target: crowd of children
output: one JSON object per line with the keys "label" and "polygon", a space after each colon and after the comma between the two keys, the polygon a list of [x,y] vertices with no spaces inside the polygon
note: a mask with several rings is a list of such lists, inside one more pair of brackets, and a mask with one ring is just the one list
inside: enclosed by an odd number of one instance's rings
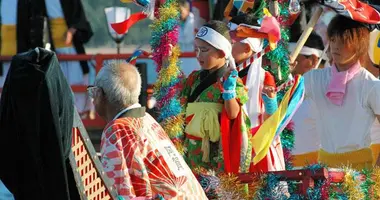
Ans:
{"label": "crowd of children", "polygon": [[[280,137],[275,137],[266,158],[254,166],[252,160],[251,129],[260,125],[277,109],[276,86],[273,76],[269,72],[264,70],[261,59],[257,59],[244,70],[238,72],[235,66],[244,62],[263,49],[263,38],[242,38],[237,36],[236,29],[241,23],[259,27],[258,21],[254,16],[246,14],[231,19],[228,25],[220,21],[211,21],[200,29],[196,36],[195,45],[198,60],[202,69],[194,72],[186,79],[181,98],[181,102],[186,112],[185,132],[186,136],[185,146],[187,150],[186,159],[192,169],[200,167],[219,171],[232,172],[276,171],[285,169],[284,157]],[[299,167],[318,162],[333,168],[349,165],[356,169],[371,168],[375,165],[378,157],[371,149],[371,139],[379,135],[375,120],[380,120],[380,81],[365,68],[361,61],[368,53],[370,29],[366,26],[341,15],[336,15],[327,28],[327,41],[330,47],[326,52],[322,37],[313,32],[302,49],[295,62],[290,65],[292,75],[303,75],[305,82],[305,99],[293,118],[295,125],[295,134],[294,165]],[[293,35],[288,47],[292,52],[300,35]]]}
{"label": "crowd of children", "polygon": [[[180,102],[185,114],[184,134],[185,160],[192,170],[202,169],[231,173],[263,172],[285,170],[285,159],[280,135],[276,134],[264,159],[257,163],[253,162],[255,155],[252,139],[256,129],[279,110],[275,78],[270,72],[265,70],[261,56],[242,69],[236,67],[249,60],[256,54],[262,52],[265,47],[263,38],[249,37],[241,37],[237,31],[240,25],[261,27],[260,20],[252,14],[243,14],[231,18],[229,23],[213,20],[202,26],[195,36],[194,46],[201,69],[191,73],[184,81],[180,96]],[[300,167],[313,163],[320,162],[331,168],[349,166],[358,170],[366,168],[370,169],[380,164],[379,152],[380,128],[380,80],[366,68],[372,63],[368,59],[371,28],[364,24],[341,15],[336,15],[328,25],[326,36],[320,36],[313,31],[301,50],[295,62],[290,64],[291,74],[289,78],[302,76],[304,80],[305,98],[293,117],[295,136],[295,143],[293,163],[295,167]],[[293,35],[287,49],[293,51],[302,33]],[[183,3],[181,8],[188,9],[189,4]],[[326,51],[323,37],[330,47]],[[184,22],[192,18],[182,17]]]}

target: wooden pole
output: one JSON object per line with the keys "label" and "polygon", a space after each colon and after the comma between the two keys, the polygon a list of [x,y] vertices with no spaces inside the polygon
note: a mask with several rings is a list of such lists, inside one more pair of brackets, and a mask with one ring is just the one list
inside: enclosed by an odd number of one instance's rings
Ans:
{"label": "wooden pole", "polygon": [[290,63],[294,63],[294,62],[296,59],[302,48],[306,42],[311,33],[312,32],[315,25],[318,21],[323,11],[322,7],[318,7],[311,18],[302,34],[296,45],[296,47],[292,53],[290,57]]}
{"label": "wooden pole", "polygon": [[322,55],[320,57],[316,66],[315,65],[315,69],[319,68],[319,66],[321,62],[322,61],[324,56],[325,56],[327,51],[329,47],[329,43],[328,42],[324,50],[323,51]]}
{"label": "wooden pole", "polygon": [[279,7],[278,2],[277,0],[273,0],[269,2],[269,6],[271,14],[275,17],[279,16]]}

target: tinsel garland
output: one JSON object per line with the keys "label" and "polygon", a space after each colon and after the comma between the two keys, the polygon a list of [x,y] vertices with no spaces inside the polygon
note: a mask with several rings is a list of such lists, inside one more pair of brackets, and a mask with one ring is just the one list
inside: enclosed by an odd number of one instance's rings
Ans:
{"label": "tinsel garland", "polygon": [[371,200],[370,195],[371,197],[371,193],[370,188],[375,184],[372,176],[372,172],[374,171],[365,169],[362,172],[365,178],[365,181],[360,185],[361,189],[363,192],[365,197],[364,200]]}
{"label": "tinsel garland", "polygon": [[378,167],[376,167],[372,172],[371,179],[372,177],[373,185],[373,189],[372,191],[374,199],[380,199],[380,168]]}
{"label": "tinsel garland", "polygon": [[[348,167],[341,168],[345,175],[342,183],[331,183],[330,179],[322,181],[317,181],[314,188],[309,188],[307,199],[315,200],[324,199],[345,199],[349,200],[364,199],[366,200],[379,199],[378,191],[380,190],[380,185],[378,184],[380,172],[380,168],[375,168],[372,170],[364,169],[360,171],[356,171]],[[311,166],[316,169],[324,167],[324,165],[316,164]],[[305,169],[310,169],[310,167],[305,167]]]}
{"label": "tinsel garland", "polygon": [[[209,180],[217,180],[213,185],[213,196],[210,198],[210,190],[208,196],[210,199],[245,199],[249,200],[253,199],[274,200],[299,200],[303,199],[316,200],[326,200],[330,199],[349,200],[355,200],[359,199],[372,200],[379,199],[380,183],[380,168],[376,168],[372,170],[366,170],[356,171],[348,167],[344,167],[341,171],[345,173],[342,183],[332,183],[330,176],[327,180],[317,180],[313,188],[308,188],[305,196],[289,190],[289,185],[294,184],[294,185],[299,181],[281,181],[277,175],[270,173],[264,174],[253,180],[253,183],[247,184],[240,183],[237,176],[229,174],[215,174],[215,172],[202,170],[196,170],[196,174],[201,174],[202,177],[208,176],[210,178],[199,180],[203,184],[202,187],[207,188],[211,185]],[[306,170],[317,170],[326,167],[323,165],[319,164],[315,164],[302,168]]]}
{"label": "tinsel garland", "polygon": [[183,74],[179,67],[179,62],[180,49],[178,45],[179,27],[179,6],[176,0],[167,0],[164,2],[160,2],[159,7],[155,11],[155,19],[150,27],[152,31],[152,37],[150,42],[152,49],[152,58],[157,66],[158,77],[154,87],[154,96],[157,101],[157,107],[160,112],[157,119],[160,123],[165,131],[181,153],[183,153],[182,143],[183,137],[183,126],[184,122],[181,113],[182,112],[179,99],[179,95],[182,86]]}

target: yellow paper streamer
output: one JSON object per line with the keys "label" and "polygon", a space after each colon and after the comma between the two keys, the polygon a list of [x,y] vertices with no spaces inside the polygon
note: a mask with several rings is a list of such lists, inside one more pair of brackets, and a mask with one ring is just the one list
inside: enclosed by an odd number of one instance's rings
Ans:
{"label": "yellow paper streamer", "polygon": [[268,9],[266,8],[263,9],[263,14],[268,17],[272,17],[272,15]]}
{"label": "yellow paper streamer", "polygon": [[264,122],[261,126],[257,133],[253,136],[251,140],[254,151],[256,154],[253,159],[254,163],[255,164],[256,164],[262,160],[267,154],[274,137],[276,133],[278,127],[286,113],[291,95],[292,90],[290,89],[289,89],[286,94],[285,94],[281,103],[275,113],[266,120]]}

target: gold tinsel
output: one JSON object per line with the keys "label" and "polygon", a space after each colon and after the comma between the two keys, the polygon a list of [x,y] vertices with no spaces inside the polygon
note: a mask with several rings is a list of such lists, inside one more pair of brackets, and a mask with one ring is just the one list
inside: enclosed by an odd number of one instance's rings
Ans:
{"label": "gold tinsel", "polygon": [[182,129],[183,131],[184,118],[180,116],[173,116],[168,119],[164,120],[161,125],[166,128],[167,133],[169,137],[170,138],[174,138],[178,136],[178,133],[181,133]]}
{"label": "gold tinsel", "polygon": [[160,16],[157,20],[153,21],[153,22],[150,26],[153,30],[157,30],[161,28],[162,24],[168,21],[168,20],[173,18],[173,16],[178,16],[179,14],[179,7],[177,3],[173,3],[173,5],[172,6],[164,7],[160,7],[159,10]]}
{"label": "gold tinsel", "polygon": [[[211,171],[206,170],[204,167],[198,166],[196,167],[192,170],[195,174],[200,174],[211,175],[210,172]],[[215,174],[214,172],[213,174]]]}
{"label": "gold tinsel", "polygon": [[180,54],[180,48],[177,44],[176,46],[172,48],[172,55],[167,61],[169,62],[165,62],[164,65],[168,67],[163,67],[160,71],[158,75],[158,82],[162,84],[156,84],[154,89],[156,90],[154,91],[159,91],[160,87],[164,86],[165,87],[166,87],[173,82],[172,78],[173,79],[177,78],[180,74],[181,72],[179,68],[178,67],[178,58]]}
{"label": "gold tinsel", "polygon": [[373,195],[374,199],[380,199],[380,167],[374,167],[372,174],[372,177],[371,177],[374,183],[372,190],[373,191]]}
{"label": "gold tinsel", "polygon": [[248,191],[249,191],[246,195],[246,199],[252,200],[253,199],[257,199],[259,195],[258,192],[264,187],[265,183],[265,175],[263,175],[259,177],[261,178],[254,179],[253,182],[248,185]]}
{"label": "gold tinsel", "polygon": [[218,176],[220,180],[220,186],[218,190],[218,194],[220,195],[219,199],[221,200],[232,199],[240,200],[242,199],[246,199],[247,195],[247,188],[246,184],[241,184],[236,175],[230,174],[221,174]]}
{"label": "gold tinsel", "polygon": [[172,2],[171,6],[165,7],[160,7],[159,10],[160,16],[159,20],[162,22],[164,22],[168,21],[168,20],[173,18],[173,16],[178,16],[179,14],[179,4],[175,2]]}
{"label": "gold tinsel", "polygon": [[161,86],[162,87],[167,87],[173,81],[172,79],[178,76],[181,72],[179,68],[178,69],[178,64],[179,60],[178,57],[180,54],[180,47],[177,45],[172,48],[172,55],[167,59],[163,61],[163,66],[166,66],[162,68],[158,74],[156,83],[154,86],[154,91],[160,91]]}
{"label": "gold tinsel", "polygon": [[353,200],[364,199],[365,197],[365,195],[362,191],[360,185],[361,185],[361,181],[358,180],[355,176],[355,171],[352,169],[347,168],[343,171],[345,171],[345,175],[343,184],[343,188],[346,193],[349,200]]}

